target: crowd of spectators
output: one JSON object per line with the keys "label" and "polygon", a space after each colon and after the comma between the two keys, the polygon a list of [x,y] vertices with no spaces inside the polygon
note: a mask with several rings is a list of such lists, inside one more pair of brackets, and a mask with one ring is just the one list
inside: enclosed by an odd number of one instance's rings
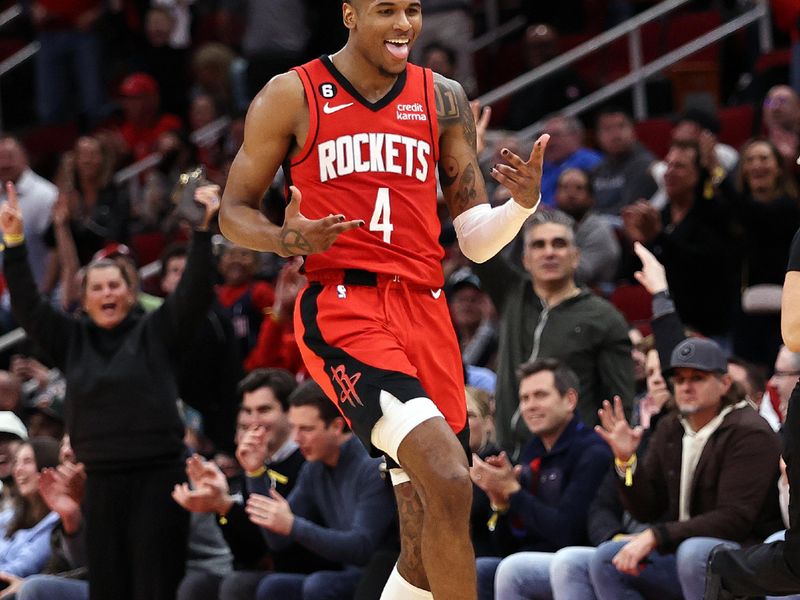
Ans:
{"label": "crowd of spectators", "polygon": [[[309,379],[294,338],[293,302],[305,283],[300,259],[285,260],[232,245],[214,230],[197,235],[191,195],[199,181],[224,186],[228,168],[242,141],[243,115],[251,99],[270,77],[343,44],[338,3],[289,0],[31,0],[24,12],[40,48],[35,63],[37,123],[48,126],[78,119],[81,134],[51,170],[36,168],[24,136],[0,131],[0,180],[14,183],[34,290],[18,297],[21,252],[9,248],[0,304],[2,333],[24,324],[31,336],[0,356],[0,589],[0,598],[92,599],[105,588],[122,598],[363,600],[377,598],[399,552],[394,501],[381,460],[370,458],[333,405]],[[488,174],[503,146],[526,156],[531,142],[514,134],[539,119],[551,137],[545,156],[541,207],[506,250],[483,264],[472,264],[459,252],[450,222],[442,220],[447,296],[465,367],[474,493],[471,517],[480,599],[665,597],[701,599],[706,556],[719,542],[733,548],[759,542],[787,527],[788,483],[779,470],[780,432],[800,370],[800,356],[781,345],[780,292],[792,240],[800,225],[800,91],[797,58],[784,79],[756,100],[760,120],[740,148],[720,143],[720,121],[712,104],[677,110],[665,155],[640,142],[627,104],[608,104],[584,119],[557,112],[592,88],[575,70],[560,70],[519,93],[479,127],[480,156],[492,203],[507,200]],[[190,303],[195,324],[154,368],[162,397],[177,389],[177,409],[128,405],[108,431],[135,437],[141,413],[163,410],[173,434],[179,413],[190,457],[178,465],[174,446],[168,491],[137,508],[129,486],[147,483],[157,468],[106,439],[87,444],[86,432],[108,422],[64,402],[67,382],[82,379],[74,359],[92,343],[109,352],[117,347],[90,328],[63,340],[41,315],[80,315],[87,310],[87,267],[114,270],[135,301],[130,313],[168,337],[157,325],[178,301],[184,268],[191,279],[192,243],[212,251],[213,294]],[[485,80],[468,42],[487,25],[470,0],[424,0],[425,28],[413,59],[459,81],[474,98]],[[509,2],[501,3],[501,15],[523,13],[527,20],[518,57],[519,72],[540,66],[560,53],[559,36],[589,29],[593,2]],[[141,556],[136,537],[163,533],[110,513],[122,506],[139,522],[148,509],[189,541],[185,550]],[[798,54],[798,14],[776,0],[776,26]],[[632,16],[649,2],[607,1],[604,25]],[[264,197],[264,213],[278,222],[284,195],[277,184]],[[161,581],[152,588],[124,584],[123,576]],[[98,565],[134,563],[101,576]],[[171,553],[171,564],[156,565],[153,558]],[[96,498],[114,501],[104,513]],[[134,398],[139,382],[121,396]]]}

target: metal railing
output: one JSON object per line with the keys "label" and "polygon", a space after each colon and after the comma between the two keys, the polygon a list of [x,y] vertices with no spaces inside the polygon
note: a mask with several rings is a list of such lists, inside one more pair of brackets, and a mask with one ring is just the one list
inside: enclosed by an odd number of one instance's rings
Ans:
{"label": "metal railing", "polygon": [[[765,0],[756,0],[754,6],[738,16],[682,46],[647,64],[643,64],[641,37],[641,27],[686,4],[692,0],[666,0],[661,3],[562,54],[556,58],[502,85],[478,98],[482,105],[491,105],[518,92],[545,77],[586,57],[622,37],[627,36],[631,70],[628,74],[562,109],[559,114],[577,115],[625,89],[633,88],[634,117],[638,120],[648,119],[648,112],[645,85],[646,78],[755,21],[759,21],[759,42],[762,53],[772,50],[768,8]],[[521,139],[530,138],[542,128],[541,120],[518,132]]]}

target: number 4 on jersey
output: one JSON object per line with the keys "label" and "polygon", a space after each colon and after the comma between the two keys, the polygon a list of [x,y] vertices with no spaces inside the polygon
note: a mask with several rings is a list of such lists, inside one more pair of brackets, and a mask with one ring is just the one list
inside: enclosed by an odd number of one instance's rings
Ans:
{"label": "number 4 on jersey", "polygon": [[389,194],[389,188],[383,187],[378,189],[375,203],[375,207],[370,221],[369,230],[374,231],[383,232],[383,241],[386,243],[391,243],[391,234],[393,230],[393,226],[391,222],[391,210]]}

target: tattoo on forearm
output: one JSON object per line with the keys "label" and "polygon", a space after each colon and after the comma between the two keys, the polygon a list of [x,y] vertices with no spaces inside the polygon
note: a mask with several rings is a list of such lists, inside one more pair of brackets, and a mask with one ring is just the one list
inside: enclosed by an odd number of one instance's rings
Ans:
{"label": "tattoo on forearm", "polygon": [[300,231],[292,229],[281,231],[280,241],[281,247],[287,255],[306,255],[311,253],[312,247],[308,240],[304,237]]}
{"label": "tattoo on forearm", "polygon": [[444,156],[440,158],[439,167],[440,183],[443,188],[448,188],[454,184],[458,178],[458,176],[460,171],[458,163],[456,159],[450,156]]}
{"label": "tattoo on forearm", "polygon": [[475,170],[472,164],[469,164],[464,171],[462,176],[459,182],[459,186],[455,198],[457,203],[460,208],[465,208],[473,202],[477,196]]}
{"label": "tattoo on forearm", "polygon": [[424,514],[421,502],[412,484],[406,483],[394,487],[397,503],[400,523],[401,543],[401,560],[408,576],[412,579],[411,583],[418,586],[427,587],[427,579],[421,553],[422,530]]}

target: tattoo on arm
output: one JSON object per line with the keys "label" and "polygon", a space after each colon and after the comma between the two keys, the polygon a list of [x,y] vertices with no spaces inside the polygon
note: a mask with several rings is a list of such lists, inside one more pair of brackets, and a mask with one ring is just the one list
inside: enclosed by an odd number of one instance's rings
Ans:
{"label": "tattoo on arm", "polygon": [[287,255],[309,255],[312,251],[312,247],[308,240],[304,237],[300,231],[293,229],[289,229],[281,232],[280,239],[280,246]]}
{"label": "tattoo on arm", "polygon": [[[435,74],[434,79],[435,97],[438,121],[440,130],[455,128],[460,129],[466,142],[470,148],[476,148],[476,127],[466,94],[458,83]],[[448,190],[455,184],[457,187],[452,197],[460,210],[469,205],[477,195],[477,186],[476,166],[469,162],[462,166],[454,156],[444,154],[440,157],[439,166],[440,182],[443,189]]]}
{"label": "tattoo on arm", "polygon": [[465,139],[472,148],[477,146],[476,127],[469,102],[463,89],[458,83],[440,76],[435,76],[434,81],[435,99],[438,121],[440,128],[459,126],[463,127],[463,134]]}

